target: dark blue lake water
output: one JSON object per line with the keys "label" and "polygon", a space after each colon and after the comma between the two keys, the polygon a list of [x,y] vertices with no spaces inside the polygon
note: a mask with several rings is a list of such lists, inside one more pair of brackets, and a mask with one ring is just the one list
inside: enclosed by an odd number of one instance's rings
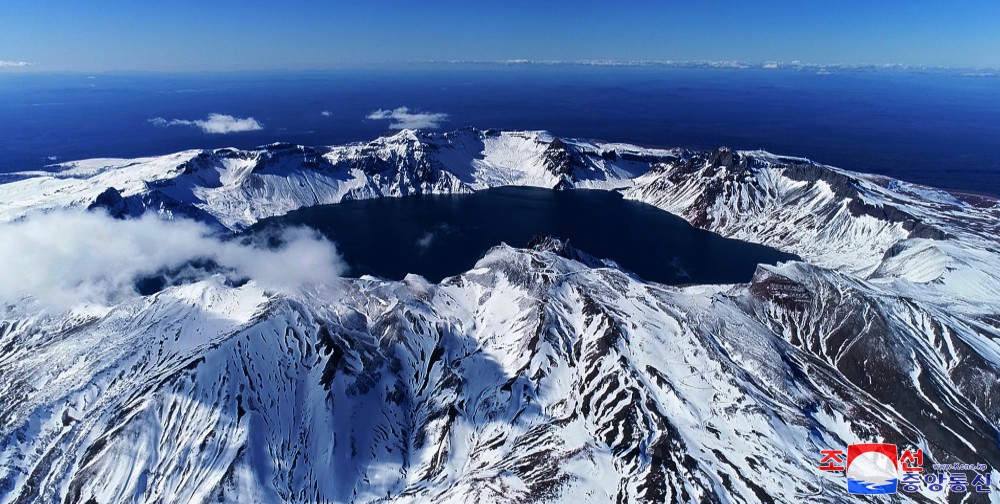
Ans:
{"label": "dark blue lake water", "polygon": [[536,234],[569,239],[573,246],[599,258],[611,259],[647,280],[671,284],[748,282],[759,263],[774,263],[797,258],[767,247],[726,238],[691,226],[681,218],[646,204],[626,200],[616,193],[596,190],[557,191],[533,188],[505,187],[482,191],[472,195],[426,195],[358,201],[301,209],[280,217],[263,220],[246,232],[253,234],[301,224],[318,230],[334,241],[351,269],[350,276],[368,274],[397,280],[412,272],[434,281],[469,270],[486,251],[501,243],[524,248]]}
{"label": "dark blue lake water", "polygon": [[[1000,133],[1000,78],[974,78],[955,73],[921,73],[902,71],[835,71],[832,76],[792,70],[737,70],[668,68],[423,65],[396,68],[272,74],[216,74],[80,75],[0,74],[0,171],[34,169],[52,161],[91,157],[131,157],[166,153],[188,148],[249,147],[277,141],[316,145],[371,139],[387,132],[389,122],[364,119],[374,110],[401,107],[450,114],[442,130],[472,125],[481,128],[546,129],[557,135],[661,146],[763,148],[777,153],[807,157],[844,168],[884,174],[931,185],[1000,194],[1000,156],[996,155]],[[156,127],[149,118],[196,120],[205,118],[211,112],[254,118],[265,126],[259,131],[221,135],[206,134],[194,127]]]}

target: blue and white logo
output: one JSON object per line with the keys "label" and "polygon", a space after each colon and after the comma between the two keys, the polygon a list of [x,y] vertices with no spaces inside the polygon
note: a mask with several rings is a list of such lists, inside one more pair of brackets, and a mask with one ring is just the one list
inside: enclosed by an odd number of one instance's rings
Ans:
{"label": "blue and white logo", "polygon": [[895,445],[887,444],[857,444],[848,446],[848,453],[846,475],[848,479],[848,492],[856,494],[889,494],[897,492],[898,478],[898,471]]}

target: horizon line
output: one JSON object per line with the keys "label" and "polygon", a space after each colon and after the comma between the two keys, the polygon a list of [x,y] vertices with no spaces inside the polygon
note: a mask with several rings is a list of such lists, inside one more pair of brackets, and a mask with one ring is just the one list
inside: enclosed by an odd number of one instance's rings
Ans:
{"label": "horizon line", "polygon": [[814,63],[795,60],[788,62],[776,60],[702,59],[685,60],[629,59],[515,59],[451,59],[350,61],[330,62],[320,65],[303,65],[299,67],[225,68],[207,69],[130,69],[72,70],[46,69],[43,63],[37,62],[25,65],[0,67],[0,75],[53,74],[182,74],[297,72],[325,72],[394,65],[465,65],[505,67],[526,66],[555,67],[560,66],[678,68],[695,68],[729,70],[793,70],[802,71],[847,70],[944,71],[981,73],[973,76],[1000,76],[1000,67],[988,66],[959,66],[899,63]]}

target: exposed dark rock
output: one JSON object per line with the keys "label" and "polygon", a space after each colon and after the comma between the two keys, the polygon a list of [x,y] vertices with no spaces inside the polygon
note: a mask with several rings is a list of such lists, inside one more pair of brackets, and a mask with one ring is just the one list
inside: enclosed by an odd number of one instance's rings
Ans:
{"label": "exposed dark rock", "polygon": [[104,210],[111,216],[117,219],[122,219],[130,215],[128,205],[118,190],[113,187],[109,187],[104,191],[88,206],[88,210]]}

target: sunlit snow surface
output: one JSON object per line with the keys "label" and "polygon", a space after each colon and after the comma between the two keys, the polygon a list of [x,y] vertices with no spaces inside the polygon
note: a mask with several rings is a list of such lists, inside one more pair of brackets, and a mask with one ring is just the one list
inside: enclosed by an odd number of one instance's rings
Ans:
{"label": "sunlit snow surface", "polygon": [[749,285],[675,287],[644,282],[612,268],[585,266],[556,244],[531,250],[497,246],[469,271],[433,285],[413,275],[398,283],[365,277],[279,290],[214,274],[106,306],[86,305],[55,313],[34,311],[31,299],[0,302],[0,502],[376,502],[680,502],[852,501],[844,475],[818,472],[819,451],[867,441],[921,447],[929,463],[965,462],[1000,466],[1000,346],[1000,209],[996,200],[957,195],[760,152],[664,150],[556,139],[545,133],[464,130],[440,136],[407,131],[365,144],[320,148],[276,145],[254,150],[189,151],[153,159],[73,161],[57,172],[17,174],[0,185],[0,221],[32,220],[32,212],[93,207],[124,219],[146,213],[200,220],[223,234],[300,207],[349,199],[472,191],[498,185],[614,188],[685,218],[700,227],[798,254],[805,260],[760,268]]}

